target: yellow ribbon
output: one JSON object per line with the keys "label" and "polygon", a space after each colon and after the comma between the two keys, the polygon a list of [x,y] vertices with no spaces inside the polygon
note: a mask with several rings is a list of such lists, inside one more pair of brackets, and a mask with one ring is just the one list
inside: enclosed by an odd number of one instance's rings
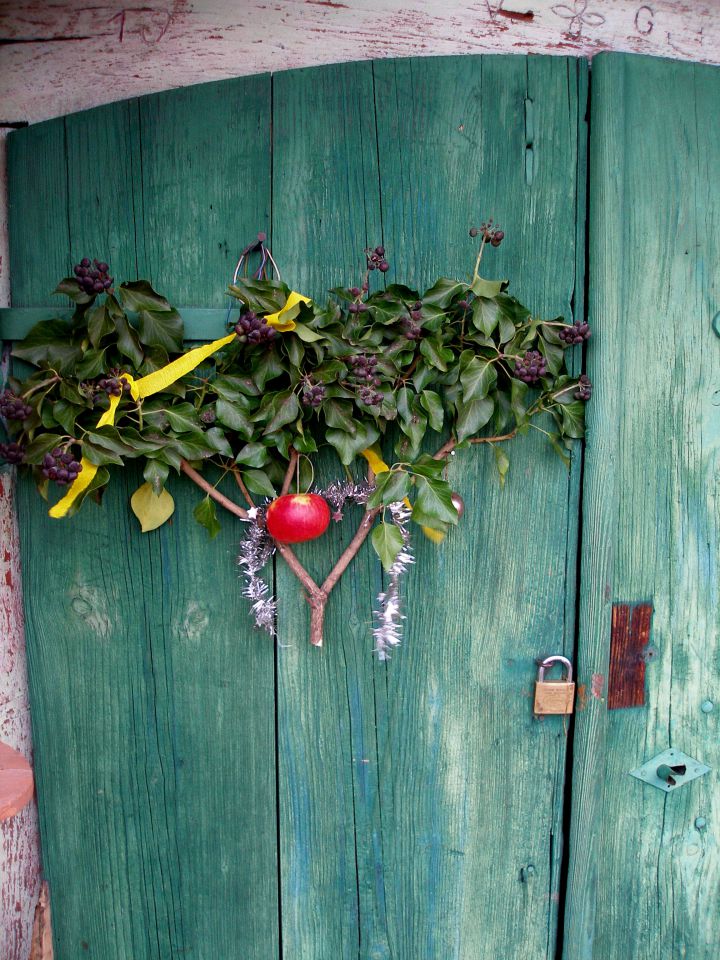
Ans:
{"label": "yellow ribbon", "polygon": [[[288,332],[294,330],[296,326],[295,318],[299,312],[301,303],[311,304],[310,299],[294,291],[289,294],[287,301],[281,310],[269,315],[264,318],[266,323],[280,332]],[[286,314],[285,318],[281,319]]]}
{"label": "yellow ribbon", "polygon": [[[361,452],[367,461],[370,468],[376,476],[380,473],[390,471],[390,468],[372,448],[367,448]],[[437,544],[441,543],[445,537],[445,533],[441,531],[422,525],[420,526],[425,536],[433,542]],[[408,498],[404,497],[404,504],[411,510],[411,504]]]}
{"label": "yellow ribbon", "polygon": [[[233,341],[237,334],[232,334],[189,351],[164,367],[136,381],[129,373],[124,373],[119,376],[129,383],[131,396],[136,400],[144,398],[163,390],[176,381],[191,372],[202,362],[215,352]],[[76,480],[71,484],[63,498],[49,510],[49,515],[54,518],[60,518],[65,516],[79,496],[89,487],[99,468],[83,456],[81,460],[82,469]],[[109,408],[99,419],[97,427],[114,424],[120,396],[111,396]]]}

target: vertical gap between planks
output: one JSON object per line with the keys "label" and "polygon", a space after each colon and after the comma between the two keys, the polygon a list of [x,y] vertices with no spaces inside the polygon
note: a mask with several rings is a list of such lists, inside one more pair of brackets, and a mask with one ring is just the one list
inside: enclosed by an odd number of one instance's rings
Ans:
{"label": "vertical gap between planks", "polygon": [[[591,69],[588,62],[584,78],[582,74],[584,60],[575,63],[575,86],[578,103],[577,116],[576,221],[577,226],[576,265],[582,264],[582,276],[578,276],[577,266],[571,301],[573,320],[581,319],[588,323],[589,281],[589,236],[590,130],[591,121],[590,104]],[[557,925],[555,943],[555,960],[562,960],[564,948],[566,903],[569,892],[570,844],[572,817],[575,722],[575,713],[569,718],[566,745],[562,813],[562,850],[559,876]],[[566,593],[570,577],[574,575],[574,605],[572,631],[573,642],[571,660],[575,666],[575,679],[577,684],[580,648],[580,603],[583,533],[583,502],[585,463],[585,442],[584,438],[578,454],[577,476],[578,494],[576,507],[577,523],[575,565],[574,572],[568,569],[566,575]],[[586,342],[582,348],[581,372],[586,371]],[[578,305],[578,283],[582,282],[582,299]],[[580,315],[576,317],[576,308]]]}

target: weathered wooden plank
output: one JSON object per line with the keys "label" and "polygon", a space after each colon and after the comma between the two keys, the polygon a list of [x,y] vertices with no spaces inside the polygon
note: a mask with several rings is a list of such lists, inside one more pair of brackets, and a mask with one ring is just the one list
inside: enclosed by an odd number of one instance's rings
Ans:
{"label": "weathered wooden plank", "polygon": [[[206,84],[140,100],[142,141],[143,231],[147,273],[160,290],[173,290],[174,301],[192,307],[220,307],[229,303],[225,293],[242,248],[260,232],[269,230],[270,214],[269,126],[270,122],[269,77],[260,76],[214,84]],[[265,166],[258,166],[258,150],[264,151]]]}
{"label": "weathered wooden plank", "polygon": [[[378,762],[373,701],[375,678],[383,674],[372,660],[371,605],[380,587],[379,569],[367,544],[329,601],[324,650],[308,646],[308,609],[296,581],[278,559],[277,588],[279,599],[278,696],[282,940],[284,956],[324,959],[389,956],[384,914],[378,797]],[[330,286],[360,283],[365,266],[364,247],[382,241],[371,64],[281,74],[274,78],[273,115],[273,252],[289,285],[311,296],[322,297]],[[346,521],[298,553],[314,575],[323,577],[352,535],[362,513],[349,508]],[[329,455],[320,480],[343,475],[338,458]]]}
{"label": "weathered wooden plank", "polygon": [[720,345],[710,325],[717,308],[711,264],[718,262],[717,218],[720,211],[719,136],[713,118],[720,95],[720,73],[715,69],[613,55],[596,59],[593,71],[590,232],[590,317],[598,331],[590,355],[590,372],[597,385],[590,414],[584,497],[581,645],[580,671],[606,676],[612,599],[653,597],[653,644],[658,654],[647,669],[646,709],[606,711],[600,681],[586,711],[578,716],[574,756],[573,819],[564,955],[570,960],[587,960],[626,955],[629,941],[636,960],[665,960],[681,955],[704,960],[717,956],[718,855],[715,834],[719,810],[716,771],[668,795],[628,777],[628,771],[670,745],[718,768],[717,710],[711,706],[718,683],[718,545],[720,521],[716,479],[720,421],[717,404],[717,367]]}
{"label": "weathered wooden plank", "polygon": [[608,680],[607,703],[609,710],[645,705],[645,671],[648,655],[653,604],[643,603],[615,603],[612,610],[609,669]]}
{"label": "weathered wooden plank", "polygon": [[[210,958],[226,953],[229,943],[239,956],[265,960],[277,952],[274,744],[274,667],[271,647],[250,642],[233,562],[237,530],[229,523],[211,545],[190,514],[198,498],[184,482],[173,488],[178,509],[173,524],[147,535],[140,534],[126,500],[141,478],[134,474],[115,478],[101,508],[92,507],[68,523],[51,521],[27,483],[20,496],[32,689],[43,822],[44,861],[52,899],[57,960],[76,957],[85,948],[104,957],[168,960],[175,957]],[[224,118],[227,106],[211,96],[181,120],[158,104],[153,112],[164,131],[159,137],[148,124],[141,184],[136,112],[132,104],[67,120],[69,155],[83,177],[68,176],[73,255],[101,255],[109,242],[118,263],[136,277],[136,249],[142,272],[149,264],[173,300],[173,276],[162,269],[180,248],[200,263],[209,244],[225,238],[233,225],[255,230],[256,209],[224,218],[218,235],[204,224],[191,224],[173,204],[193,194],[200,205],[204,197],[203,154],[164,175],[165,146],[180,139],[198,144],[211,114]],[[238,84],[232,101],[243,146],[220,145],[227,180],[238,174],[256,183],[261,207],[269,198],[269,124],[258,126],[257,117],[269,109],[269,84],[253,80],[247,93],[248,123],[244,130]],[[157,205],[142,210],[138,200],[165,177],[178,191],[165,190],[163,234],[136,248],[135,237],[154,216]],[[219,278],[197,270],[193,282],[199,300],[209,302]],[[25,286],[46,296],[40,265]],[[13,232],[12,244],[21,248],[26,234]],[[94,198],[109,190],[109,203],[97,205]],[[234,621],[242,616],[240,638]],[[55,241],[67,249],[67,237]]]}
{"label": "weathered wooden plank", "polygon": [[[172,573],[172,612],[166,623],[163,656],[171,676],[165,681],[161,665],[155,666],[169,693],[163,756],[175,756],[174,775],[179,871],[174,884],[183,918],[187,954],[204,960],[229,954],[253,960],[266,960],[278,954],[277,847],[275,763],[275,672],[273,643],[252,628],[234,561],[241,527],[234,517],[221,516],[222,532],[212,543],[190,514],[203,495],[182,478],[171,483],[178,509],[171,531],[173,535],[152,573],[153,582]],[[221,305],[241,248],[268,226],[270,202],[270,81],[267,76],[191,88],[140,101],[144,239],[147,275],[178,302],[202,306]]]}
{"label": "weathered wooden plank", "polygon": [[[572,508],[579,478],[576,472],[569,475],[539,435],[529,435],[506,447],[512,464],[505,489],[499,488],[490,451],[461,452],[451,470],[451,480],[468,505],[459,527],[440,549],[419,537],[416,545],[419,562],[408,587],[407,645],[389,666],[381,732],[381,794],[388,936],[396,957],[554,956],[562,835],[562,798],[566,731],[562,719],[533,720],[531,709],[536,656],[558,651],[572,654],[574,627],[572,604],[577,520]],[[574,291],[583,284],[577,244],[584,166],[578,167],[578,131],[584,129],[584,76],[573,61],[486,57],[379,64],[375,66],[385,243],[396,277],[409,276],[422,285],[440,272],[459,277],[471,273],[473,251],[467,228],[492,215],[507,231],[502,248],[488,253],[484,275],[513,277],[513,290],[539,314],[571,316]]]}

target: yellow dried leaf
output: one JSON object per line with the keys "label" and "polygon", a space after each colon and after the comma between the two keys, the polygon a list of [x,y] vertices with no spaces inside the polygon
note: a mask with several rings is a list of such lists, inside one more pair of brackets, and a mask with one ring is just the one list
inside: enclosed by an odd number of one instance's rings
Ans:
{"label": "yellow dried leaf", "polygon": [[131,508],[141,524],[142,532],[148,532],[159,527],[173,514],[175,507],[174,500],[168,491],[163,488],[157,497],[154,492],[150,483],[146,482],[135,491],[130,500]]}

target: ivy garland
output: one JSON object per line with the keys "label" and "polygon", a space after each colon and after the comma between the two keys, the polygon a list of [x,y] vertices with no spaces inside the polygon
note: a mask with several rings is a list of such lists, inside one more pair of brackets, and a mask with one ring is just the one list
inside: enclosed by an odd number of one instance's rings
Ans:
{"label": "ivy garland", "polygon": [[[567,464],[567,448],[584,433],[584,404],[592,392],[588,377],[569,375],[565,350],[589,338],[588,324],[536,317],[507,291],[508,282],[483,279],[479,272],[485,247],[499,245],[504,235],[491,220],[469,234],[480,239],[472,277],[468,282],[442,277],[422,292],[394,283],[370,293],[370,279],[389,270],[384,248],[366,249],[366,271],[360,286],[335,288],[324,306],[293,292],[281,279],[262,234],[243,253],[228,292],[241,311],[229,324],[235,332],[204,351],[183,353],[183,322],[178,312],[146,280],[127,281],[114,288],[108,265],[85,257],[56,289],[76,304],[71,321],[52,319],[37,323],[12,354],[38,368],[23,381],[13,378],[0,398],[0,410],[7,432],[0,459],[29,468],[44,499],[52,481],[66,494],[50,515],[73,514],[89,496],[98,501],[111,478],[110,468],[140,458],[145,482],[130,501],[144,531],[156,528],[171,515],[175,506],[167,487],[170,470],[189,476],[206,494],[193,513],[213,538],[219,530],[217,503],[248,523],[238,559],[256,624],[274,633],[275,604],[260,573],[276,548],[304,586],[311,609],[311,642],[320,646],[327,597],[369,533],[387,575],[387,590],[380,596],[374,639],[381,659],[400,641],[399,577],[413,560],[408,525],[412,520],[437,542],[460,517],[463,503],[444,478],[453,451],[483,443],[493,448],[501,484],[510,465],[503,444],[530,429],[540,430]],[[267,500],[313,485],[311,458],[328,447],[337,455],[346,477],[322,492],[338,522],[347,501],[365,506],[358,530],[323,584],[315,584],[289,545],[272,540],[264,525]],[[219,484],[231,474],[246,506],[219,491]],[[260,266],[249,275],[248,257],[259,254]],[[392,451],[390,467],[382,460],[379,445]],[[357,477],[360,463],[368,479]]]}

